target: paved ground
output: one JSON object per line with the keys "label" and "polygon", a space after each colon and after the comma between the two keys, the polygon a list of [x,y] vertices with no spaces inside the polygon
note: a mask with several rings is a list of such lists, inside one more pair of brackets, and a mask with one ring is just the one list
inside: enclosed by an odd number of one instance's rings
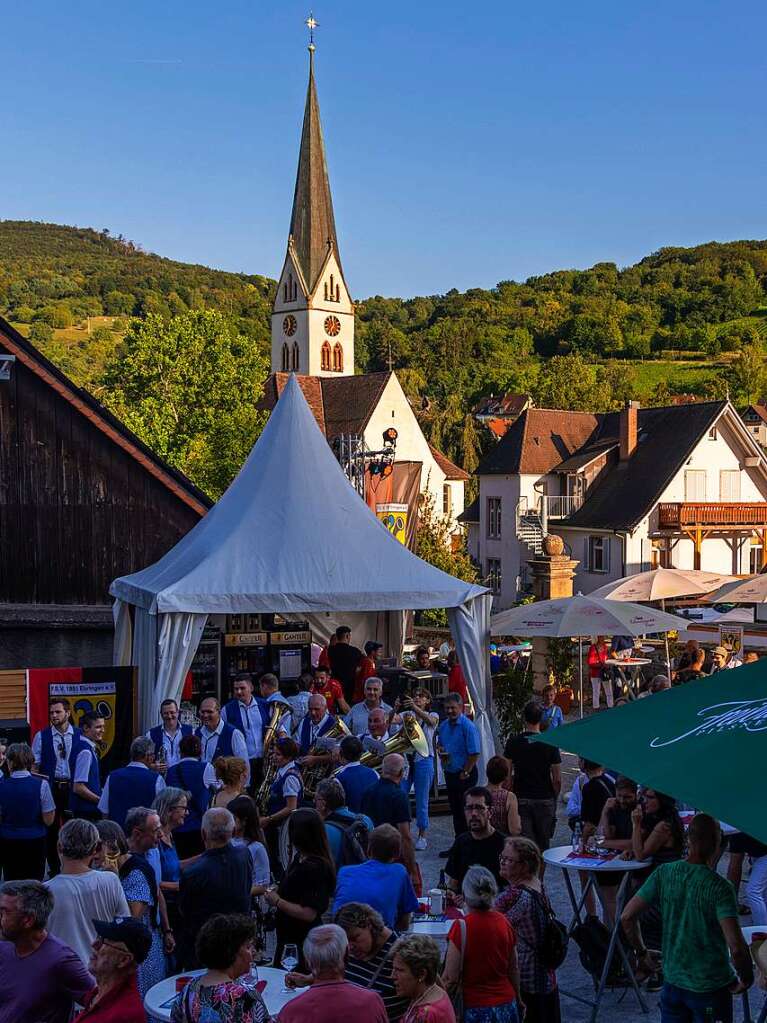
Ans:
{"label": "paved ground", "polygon": [[[641,1011],[632,989],[606,992],[598,1019],[604,1023],[646,1023],[659,1020],[658,994],[644,994],[650,1011],[647,1016]],[[433,817],[429,838],[429,849],[417,854],[423,874],[425,890],[435,885],[445,861],[437,856],[439,850],[448,848],[452,839],[451,817]],[[567,959],[558,972],[560,988],[572,991],[584,997],[590,997],[593,990],[590,979],[580,965],[577,946],[571,941]],[[558,916],[564,923],[569,923],[572,917],[571,907],[564,884],[561,871],[549,868],[546,874],[546,889]],[[565,1023],[584,1023],[590,1019],[591,1009],[572,999],[563,996],[561,1000],[562,1018]],[[575,758],[566,754],[563,758],[563,791],[569,791],[577,770]],[[570,844],[570,833],[562,806],[553,845]],[[762,1003],[762,992],[755,991],[751,997],[752,1006],[758,1011]],[[736,1020],[743,1020],[740,1002],[736,1009]],[[750,918],[743,918],[744,923],[750,922]]]}

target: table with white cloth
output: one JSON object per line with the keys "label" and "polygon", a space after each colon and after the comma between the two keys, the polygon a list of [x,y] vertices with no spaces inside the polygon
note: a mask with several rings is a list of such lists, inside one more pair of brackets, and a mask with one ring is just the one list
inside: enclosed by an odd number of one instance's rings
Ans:
{"label": "table with white cloth", "polygon": [[[760,1012],[755,1021],[751,1013],[749,999],[749,992],[744,992],[742,997],[743,1003],[743,1015],[744,1023],[767,1023],[767,995],[764,996],[763,1004]],[[744,926],[740,928],[747,945],[750,946],[751,942],[756,934],[763,934],[767,935],[767,926]],[[758,988],[752,987],[750,991],[759,990]]]}
{"label": "table with white cloth", "polygon": [[[566,888],[572,905],[573,916],[568,928],[569,936],[584,919],[584,907],[589,891],[594,890],[607,917],[606,904],[598,880],[600,874],[619,872],[623,874],[616,896],[615,918],[610,931],[610,939],[603,969],[599,981],[595,983],[595,994],[593,1000],[560,988],[560,993],[592,1007],[591,1023],[596,1020],[605,990],[612,960],[616,952],[620,956],[642,1011],[646,1014],[649,1010],[638,985],[629,954],[619,937],[621,929],[620,918],[626,902],[629,878],[632,872],[646,869],[651,865],[650,861],[625,860],[609,851],[601,855],[574,854],[572,847],[568,845],[543,851],[543,858],[547,865],[562,870]],[[579,898],[576,894],[571,878],[571,872],[582,872],[588,876]]]}
{"label": "table with white cloth", "polygon": [[623,670],[627,669],[629,673],[628,685],[629,689],[624,688],[623,695],[633,699],[639,694],[639,690],[641,675],[641,668],[652,663],[651,658],[633,658],[609,658],[604,662],[605,666],[618,668]]}
{"label": "table with white cloth", "polygon": [[[176,994],[176,980],[181,977],[190,978],[203,975],[207,970],[191,970],[167,978],[150,988],[144,998],[144,1008],[149,1019],[170,1023],[172,1006]],[[280,1011],[288,1002],[302,994],[307,988],[284,990],[285,971],[271,967],[258,967],[258,977],[260,981],[266,981],[266,986],[262,992],[262,997],[271,1016],[277,1016]]]}
{"label": "table with white cloth", "polygon": [[416,917],[408,929],[409,933],[425,935],[432,937],[438,940],[446,940],[449,933],[456,918],[426,919]]}

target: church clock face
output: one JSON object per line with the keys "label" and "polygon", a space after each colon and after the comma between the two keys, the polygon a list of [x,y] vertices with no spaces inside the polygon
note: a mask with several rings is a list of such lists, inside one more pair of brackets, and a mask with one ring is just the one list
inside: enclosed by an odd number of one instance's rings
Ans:
{"label": "church clock face", "polygon": [[290,336],[294,335],[297,329],[297,321],[294,315],[287,315],[283,321],[283,330],[286,336]]}
{"label": "church clock face", "polygon": [[335,337],[340,333],[341,325],[339,318],[333,315],[326,317],[324,323],[325,333],[331,337]]}

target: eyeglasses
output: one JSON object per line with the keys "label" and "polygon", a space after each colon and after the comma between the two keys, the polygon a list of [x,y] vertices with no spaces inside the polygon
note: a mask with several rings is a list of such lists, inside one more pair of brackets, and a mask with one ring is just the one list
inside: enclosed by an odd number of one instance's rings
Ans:
{"label": "eyeglasses", "polygon": [[99,936],[94,940],[94,946],[97,947],[107,946],[119,952],[124,955],[133,955],[126,947],[115,944]]}

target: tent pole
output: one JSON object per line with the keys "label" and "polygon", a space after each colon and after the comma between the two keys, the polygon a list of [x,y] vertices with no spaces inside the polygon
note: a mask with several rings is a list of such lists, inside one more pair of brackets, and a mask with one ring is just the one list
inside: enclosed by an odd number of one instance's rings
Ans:
{"label": "tent pole", "polygon": [[[671,681],[671,674],[670,657],[668,639],[668,630],[664,634],[666,660],[667,678]],[[665,599],[661,598],[661,608],[665,613]]]}

